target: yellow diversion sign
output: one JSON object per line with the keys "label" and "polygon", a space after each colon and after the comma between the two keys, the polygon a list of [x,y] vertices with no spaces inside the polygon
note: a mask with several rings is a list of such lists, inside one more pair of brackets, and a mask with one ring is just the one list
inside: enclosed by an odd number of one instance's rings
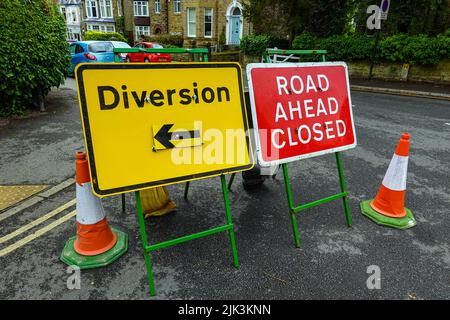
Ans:
{"label": "yellow diversion sign", "polygon": [[110,195],[250,169],[253,163],[247,135],[248,125],[244,101],[243,84],[240,65],[233,63],[155,64],[99,64],[91,63],[80,65],[76,70],[76,75],[81,115],[93,189],[98,196]]}

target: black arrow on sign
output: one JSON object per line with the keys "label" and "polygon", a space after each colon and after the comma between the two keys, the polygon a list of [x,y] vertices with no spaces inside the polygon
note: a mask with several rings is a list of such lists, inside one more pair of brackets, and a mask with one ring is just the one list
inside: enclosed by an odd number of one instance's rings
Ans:
{"label": "black arrow on sign", "polygon": [[199,130],[184,131],[170,132],[170,130],[173,126],[175,124],[164,124],[158,131],[154,137],[157,141],[161,143],[164,147],[168,149],[176,147],[169,141],[180,140],[198,138],[200,137],[200,133]]}

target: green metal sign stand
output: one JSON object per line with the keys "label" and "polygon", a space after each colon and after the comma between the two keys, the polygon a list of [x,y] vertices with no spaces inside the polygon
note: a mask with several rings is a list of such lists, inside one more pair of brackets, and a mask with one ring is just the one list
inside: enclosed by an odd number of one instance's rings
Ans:
{"label": "green metal sign stand", "polygon": [[[346,188],[345,177],[344,178],[342,163],[339,152],[335,152],[336,160],[339,176],[341,192],[337,194],[304,204],[298,206],[294,205],[293,198],[288,170],[288,166],[286,163],[282,164],[283,175],[289,210],[290,217],[293,233],[295,244],[296,247],[300,247],[300,241],[297,223],[297,214],[302,211],[309,208],[338,199],[342,197],[346,220],[348,227],[351,227],[352,223],[348,202],[348,193]],[[263,60],[267,63],[271,63],[270,56],[275,54],[286,55],[284,54],[293,55],[295,54],[300,55],[311,55],[320,54],[322,61],[326,61],[325,56],[327,52],[326,50],[289,50],[267,49],[263,56]]]}
{"label": "green metal sign stand", "polygon": [[[220,175],[221,185],[224,201],[226,217],[226,224],[218,227],[192,234],[150,245],[148,241],[148,236],[145,223],[141,200],[140,191],[135,191],[137,213],[144,255],[148,278],[148,282],[151,296],[156,295],[152,267],[151,252],[161,249],[166,248],[192,240],[209,236],[221,232],[228,232],[232,254],[233,264],[235,268],[239,268],[239,263],[238,258],[234,233],[234,226],[230,210],[229,200],[226,180],[224,175]],[[120,62],[118,55],[120,53],[145,52],[154,53],[187,53],[198,54],[203,62],[208,62],[208,50],[204,48],[190,49],[182,48],[160,49],[116,48],[114,50],[116,62]],[[189,182],[186,182],[184,194],[186,200],[189,188]]]}

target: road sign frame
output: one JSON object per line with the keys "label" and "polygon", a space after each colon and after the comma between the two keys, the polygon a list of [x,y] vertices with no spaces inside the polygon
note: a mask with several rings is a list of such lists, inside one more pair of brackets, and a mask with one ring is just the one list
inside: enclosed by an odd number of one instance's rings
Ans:
{"label": "road sign frame", "polygon": [[[281,165],[282,169],[286,195],[288,203],[290,219],[295,245],[298,249],[300,246],[300,240],[297,219],[297,214],[308,208],[342,198],[346,221],[348,227],[352,227],[352,221],[348,201],[348,193],[345,180],[340,152],[334,152],[335,154],[341,192],[333,195],[300,205],[296,206],[293,201],[293,197],[288,170],[288,163],[282,163]],[[327,50],[291,50],[267,49],[263,54],[262,60],[266,63],[272,63],[270,56],[272,54],[286,54],[309,55],[320,55],[322,62],[326,61]],[[230,189],[234,177],[233,173],[228,188]],[[356,135],[355,137],[355,144],[356,142]],[[272,177],[275,178],[276,174]]]}
{"label": "road sign frame", "polygon": [[239,80],[239,89],[242,117],[245,132],[248,130],[247,111],[246,113],[243,84],[241,68],[235,63],[188,63],[172,64],[168,63],[148,64],[142,64],[116,63],[114,64],[81,64],[75,71],[77,78],[78,91],[84,136],[90,168],[91,179],[94,192],[101,197],[106,196],[114,195],[126,192],[130,192],[152,187],[161,186],[202,179],[245,170],[251,169],[254,164],[252,157],[252,148],[247,138],[246,141],[246,146],[249,158],[249,163],[244,165],[188,175],[172,178],[131,185],[109,189],[100,189],[95,161],[95,156],[92,144],[91,133],[85,89],[83,81],[83,70],[125,69],[165,69],[208,68],[236,68]]}
{"label": "road sign frame", "polygon": [[[140,190],[135,191],[136,207],[137,214],[141,237],[141,243],[146,267],[150,296],[155,296],[156,292],[153,274],[153,267],[151,259],[151,252],[159,249],[166,248],[200,238],[222,232],[227,232],[229,237],[233,265],[237,270],[239,263],[234,232],[234,224],[232,219],[225,173],[220,174],[222,192],[223,196],[227,223],[224,225],[203,231],[150,245],[148,241],[147,230],[142,207]],[[196,49],[176,48],[171,49],[141,49],[141,51],[157,53],[157,52],[174,53],[190,53],[201,54],[201,57],[204,62],[208,62],[208,50],[203,48]],[[119,62],[117,54],[120,53],[134,52],[132,48],[128,49],[114,49],[115,57],[115,62]],[[251,165],[253,166],[254,162],[251,143],[246,139]],[[185,182],[184,199],[187,199],[190,184],[190,180]],[[243,115],[245,127],[248,128],[247,112],[245,109]],[[125,193],[122,193],[122,212],[125,212]],[[243,87],[243,82],[242,73],[240,73],[240,78],[239,82]],[[245,99],[243,106],[245,108]],[[232,177],[236,174],[233,172]],[[240,98],[243,99],[243,94]]]}
{"label": "road sign frame", "polygon": [[[247,75],[249,91],[249,95],[251,104],[251,109],[253,124],[255,131],[255,145],[259,164],[264,167],[278,165],[312,157],[338,152],[353,148],[357,145],[357,141],[353,117],[348,71],[348,66],[343,62],[313,62],[291,63],[276,64],[274,63],[255,63],[247,67]],[[346,72],[347,92],[349,99],[349,104],[350,118],[352,126],[354,142],[352,144],[324,150],[302,155],[294,156],[287,158],[267,162],[263,158],[260,138],[258,132],[259,132],[258,119],[256,109],[255,99],[253,87],[251,71],[254,69],[267,68],[281,68],[304,67],[313,67],[315,66],[340,66],[344,67]]]}

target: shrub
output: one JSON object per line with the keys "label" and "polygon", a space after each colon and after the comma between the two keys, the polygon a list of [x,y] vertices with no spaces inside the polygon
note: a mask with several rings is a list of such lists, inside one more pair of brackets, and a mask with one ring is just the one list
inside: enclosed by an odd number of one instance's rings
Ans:
{"label": "shrub", "polygon": [[295,37],[292,43],[292,45],[293,49],[308,50],[315,49],[320,49],[316,47],[317,41],[317,39],[315,35],[311,33],[307,32],[305,32]]}
{"label": "shrub", "polygon": [[380,44],[380,57],[383,59],[394,62],[400,62],[425,65],[434,65],[438,63],[441,57],[446,56],[448,57],[450,41],[449,40],[450,38],[443,35],[439,37],[429,37],[425,35],[420,35],[411,37],[405,34],[399,34],[383,39]]}
{"label": "shrub", "polygon": [[70,56],[65,38],[66,30],[64,19],[55,6],[46,0],[30,0],[26,1],[16,0],[0,1],[0,89],[0,116],[7,116],[24,113],[26,108],[41,100],[50,90],[51,86],[58,86],[62,83],[70,68]]}
{"label": "shrub", "polygon": [[439,51],[440,56],[445,57],[450,59],[450,32],[446,32],[449,34],[447,35],[438,35],[436,38],[438,51]]}
{"label": "shrub", "polygon": [[165,46],[165,47],[169,47],[169,46],[173,48],[176,47],[183,47],[183,42],[184,40],[182,35],[176,35],[164,34],[164,35],[145,37],[145,40],[149,42],[156,42]]}
{"label": "shrub", "polygon": [[370,59],[372,53],[373,47],[373,39],[366,37],[368,36],[355,34],[356,35],[336,35],[326,38],[322,39],[318,39],[317,44],[318,49],[323,49],[327,50],[327,60],[353,61],[358,60]]}
{"label": "shrub", "polygon": [[270,36],[268,47],[271,48],[285,49],[289,48],[289,40],[287,39],[279,38],[272,36]]}
{"label": "shrub", "polygon": [[381,41],[379,46],[380,52],[380,58],[389,61],[393,62],[400,61],[407,62],[403,48],[407,46],[409,40],[409,36],[405,34],[398,34],[386,38]]}
{"label": "shrub", "polygon": [[84,33],[83,38],[84,40],[88,41],[92,40],[103,41],[120,41],[127,42],[127,40],[122,34],[115,32],[106,32],[92,31],[88,31]]}
{"label": "shrub", "polygon": [[244,54],[252,56],[261,56],[264,51],[269,47],[270,41],[270,37],[266,35],[250,35],[246,36],[243,36],[240,42],[240,47]]}
{"label": "shrub", "polygon": [[420,35],[418,36],[410,37],[408,42],[405,48],[403,48],[405,58],[405,62],[413,64],[430,65],[434,65],[438,63],[440,59],[440,55],[437,41],[435,37],[429,37],[425,35]]}

